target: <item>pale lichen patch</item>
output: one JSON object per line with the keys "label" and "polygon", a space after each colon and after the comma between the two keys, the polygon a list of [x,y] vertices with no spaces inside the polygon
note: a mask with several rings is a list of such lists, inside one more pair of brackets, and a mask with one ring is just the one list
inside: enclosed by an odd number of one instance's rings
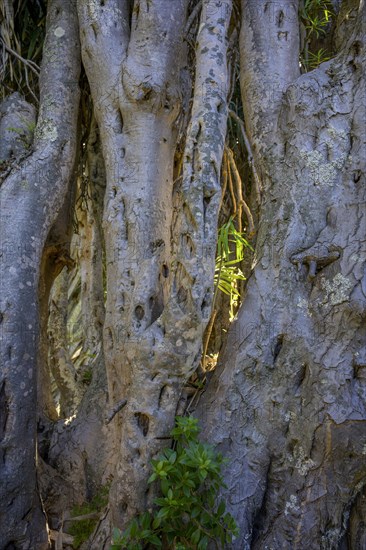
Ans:
{"label": "pale lichen patch", "polygon": [[306,457],[304,449],[300,446],[299,446],[294,453],[295,465],[295,467],[302,476],[306,476],[309,470],[313,468],[315,464],[313,460],[307,457]]}
{"label": "pale lichen patch", "polygon": [[37,139],[41,138],[46,139],[51,142],[53,142],[57,140],[58,136],[57,128],[56,127],[51,120],[45,119],[38,129],[37,127],[36,133],[37,135]]}
{"label": "pale lichen patch", "polygon": [[65,30],[61,27],[60,26],[58,27],[54,30],[54,35],[58,38],[60,38],[65,35]]}
{"label": "pale lichen patch", "polygon": [[322,303],[325,304],[330,303],[328,304],[334,305],[339,304],[349,299],[349,293],[353,286],[352,282],[340,273],[339,273],[330,281],[323,277],[321,280],[321,285],[325,293],[325,297]]}
{"label": "pale lichen patch", "polygon": [[335,184],[337,176],[342,169],[347,159],[347,155],[343,154],[332,161],[325,163],[323,154],[319,150],[308,151],[300,150],[300,156],[305,160],[305,164],[309,171],[311,182],[315,185],[326,185],[331,186]]}
{"label": "pale lichen patch", "polygon": [[285,508],[284,512],[286,516],[290,514],[290,512],[297,512],[300,510],[297,499],[296,495],[290,495],[289,501],[286,502]]}

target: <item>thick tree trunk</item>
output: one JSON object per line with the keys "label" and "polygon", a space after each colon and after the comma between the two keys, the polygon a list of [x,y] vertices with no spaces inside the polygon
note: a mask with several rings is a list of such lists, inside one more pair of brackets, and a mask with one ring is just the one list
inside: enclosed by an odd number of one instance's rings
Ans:
{"label": "thick tree trunk", "polygon": [[2,185],[0,191],[1,208],[0,231],[2,242],[0,306],[1,337],[0,426],[1,459],[0,464],[1,491],[0,502],[0,518],[1,548],[42,549],[48,546],[43,512],[37,487],[36,472],[36,441],[38,289],[42,251],[51,228],[63,203],[74,168],[78,98],[79,54],[76,13],[71,1],[66,7],[63,1],[53,0],[49,5],[43,67],[41,75],[41,108],[35,133],[34,152],[22,162],[19,168],[14,168]]}
{"label": "thick tree trunk", "polygon": [[[128,4],[115,2],[90,10],[83,1],[79,2],[83,58],[90,84],[101,135],[107,178],[104,224],[107,274],[107,299],[104,332],[104,346],[111,407],[127,398],[127,405],[114,419],[116,472],[111,494],[112,524],[121,526],[136,512],[144,509],[153,496],[146,491],[150,459],[162,446],[161,438],[169,433],[184,382],[199,364],[203,332],[209,318],[211,304],[217,218],[220,195],[220,167],[226,129],[228,80],[226,64],[227,34],[231,10],[231,2],[205,0],[203,4],[197,51],[196,78],[191,120],[187,137],[181,177],[173,183],[173,162],[177,139],[186,53],[183,37],[188,1],[157,0],[152,3],[142,2],[133,10],[130,30]],[[105,40],[105,28],[116,34],[114,51],[110,49],[110,36]],[[112,27],[116,10],[119,14],[119,27]],[[106,56],[110,62],[100,70]],[[99,548],[105,543],[98,539]]]}
{"label": "thick tree trunk", "polygon": [[[226,471],[227,489],[224,495],[240,527],[240,535],[232,547],[236,549],[349,549],[364,547],[365,529],[360,519],[364,507],[364,487],[366,483],[365,436],[366,421],[365,350],[366,281],[365,276],[365,129],[365,35],[366,5],[361,3],[355,24],[339,55],[310,73],[297,78],[295,39],[291,36],[296,31],[292,13],[294,3],[272,4],[272,14],[265,13],[270,3],[244,0],[241,45],[241,80],[246,123],[263,183],[263,195],[255,263],[239,318],[231,328],[225,353],[200,403],[198,412],[205,427],[205,435],[218,445],[231,462]],[[263,37],[275,44],[276,60],[272,59]],[[263,96],[265,88],[272,93]]]}

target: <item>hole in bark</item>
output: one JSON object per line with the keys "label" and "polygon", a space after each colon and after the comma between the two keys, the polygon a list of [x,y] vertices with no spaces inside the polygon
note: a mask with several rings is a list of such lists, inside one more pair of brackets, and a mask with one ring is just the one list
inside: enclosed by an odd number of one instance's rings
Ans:
{"label": "hole in bark", "polygon": [[185,258],[189,259],[191,258],[194,251],[194,245],[190,235],[187,233],[181,235],[181,246],[182,244],[183,253]]}
{"label": "hole in bark", "polygon": [[13,541],[11,541],[11,542],[7,544],[7,546],[3,549],[6,550],[16,550],[15,542]]}
{"label": "hole in bark", "polygon": [[285,335],[281,334],[277,336],[277,339],[274,346],[273,355],[273,362],[275,363],[278,356],[279,355],[283,345],[284,336]]}
{"label": "hole in bark", "polygon": [[211,197],[204,197],[203,201],[204,209],[204,214],[205,216],[206,212],[211,200]]}
{"label": "hole in bark", "polygon": [[350,66],[353,72],[356,72],[358,67],[357,66],[357,65],[352,59],[349,63]]}
{"label": "hole in bark", "polygon": [[187,290],[183,287],[181,286],[178,291],[177,298],[178,305],[179,304],[183,304],[181,303],[186,302],[187,298]]}
{"label": "hole in bark", "polygon": [[284,12],[281,10],[280,10],[277,17],[277,25],[280,29],[283,25],[284,17]]}
{"label": "hole in bark", "polygon": [[151,316],[150,320],[150,324],[154,323],[161,315],[163,311],[164,307],[163,295],[162,290],[160,287],[157,295],[155,296],[150,297],[149,301]]}
{"label": "hole in bark", "polygon": [[145,313],[143,307],[141,305],[137,305],[135,309],[135,315],[138,320],[142,320],[144,316]]}
{"label": "hole in bark", "polygon": [[360,54],[362,49],[362,45],[361,42],[357,41],[352,45],[352,50],[355,56],[361,55]]}
{"label": "hole in bark", "polygon": [[204,312],[204,311],[211,303],[211,290],[209,289],[207,289],[203,300],[201,306],[201,311]]}
{"label": "hole in bark", "polygon": [[0,312],[0,324],[3,322],[4,316],[2,312]]}
{"label": "hole in bark", "polygon": [[125,513],[128,507],[127,503],[125,502],[124,502],[120,504],[120,508],[123,513]]}
{"label": "hole in bark", "polygon": [[100,0],[100,6],[104,7],[105,4],[105,0]]}
{"label": "hole in bark", "polygon": [[8,416],[9,409],[8,402],[5,390],[5,382],[3,382],[3,383],[0,390],[0,440],[2,440],[5,434]]}
{"label": "hole in bark", "polygon": [[217,107],[217,111],[220,115],[223,112],[224,108],[224,104],[221,102],[220,102]]}
{"label": "hole in bark", "polygon": [[164,246],[164,242],[162,239],[158,239],[158,240],[151,242],[150,242],[149,246],[152,253],[153,254],[160,248],[163,246]]}
{"label": "hole in bark", "polygon": [[356,183],[360,180],[361,176],[361,170],[356,170],[353,174],[353,179],[354,183]]}
{"label": "hole in bark", "polygon": [[290,454],[293,454],[296,447],[298,443],[298,440],[296,439],[292,439],[288,444],[288,449]]}
{"label": "hole in bark", "polygon": [[299,389],[303,383],[306,377],[308,368],[306,364],[302,364],[297,374],[295,379],[295,383],[296,389]]}
{"label": "hole in bark", "polygon": [[117,191],[117,189],[114,185],[112,188],[113,197],[116,197]]}
{"label": "hole in bark", "polygon": [[139,428],[145,437],[148,433],[149,427],[149,417],[143,413],[135,413],[135,416],[137,420],[137,424]]}
{"label": "hole in bark", "polygon": [[[168,278],[169,274],[169,269],[167,265],[165,264],[163,264],[162,269],[162,273],[164,278]],[[1,321],[3,319],[0,319],[0,323]]]}

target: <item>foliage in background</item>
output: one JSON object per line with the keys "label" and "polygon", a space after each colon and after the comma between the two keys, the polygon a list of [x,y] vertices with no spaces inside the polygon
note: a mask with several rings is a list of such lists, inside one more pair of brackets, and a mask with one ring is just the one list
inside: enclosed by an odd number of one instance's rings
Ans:
{"label": "foliage in background", "polygon": [[[71,514],[73,520],[68,531],[74,538],[72,547],[77,548],[90,537],[94,530],[98,521],[100,512],[101,512],[108,502],[109,486],[105,486],[100,489],[90,502],[87,502],[77,506],[73,507]],[[79,517],[81,518],[85,515],[85,519],[74,519]]]}
{"label": "foliage in background", "polygon": [[217,251],[214,280],[215,282],[215,288],[219,289],[230,297],[230,319],[234,317],[240,294],[238,288],[238,280],[246,280],[239,266],[244,257],[244,252],[245,248],[253,249],[243,235],[236,230],[234,223],[233,218],[230,218],[227,223],[221,226],[218,232]]}
{"label": "foliage in background", "polygon": [[229,513],[225,513],[225,503],[217,501],[217,494],[220,488],[224,487],[221,471],[224,460],[221,454],[216,452],[211,446],[198,440],[199,428],[197,419],[190,417],[176,417],[176,426],[171,433],[174,443],[174,449],[166,448],[158,458],[152,461],[153,472],[150,478],[149,484],[159,480],[162,496],[155,499],[156,509],[151,513],[147,512],[132,520],[123,534],[115,528],[111,550],[141,550],[146,547],[182,550],[187,549],[205,550],[210,540],[215,540],[217,548],[231,542],[238,532],[234,519]]}
{"label": "foliage in background", "polygon": [[329,0],[305,0],[300,11],[300,19],[305,31],[305,37],[303,50],[301,53],[300,61],[303,68],[307,71],[314,69],[324,62],[331,58],[331,52],[321,47],[311,52],[311,44],[318,41],[323,38],[329,31],[334,13],[332,2]]}
{"label": "foliage in background", "polygon": [[44,37],[45,37],[46,5],[46,0],[6,0],[0,3],[0,79],[2,86],[1,99],[15,91],[20,92],[27,100],[38,104],[38,82]]}

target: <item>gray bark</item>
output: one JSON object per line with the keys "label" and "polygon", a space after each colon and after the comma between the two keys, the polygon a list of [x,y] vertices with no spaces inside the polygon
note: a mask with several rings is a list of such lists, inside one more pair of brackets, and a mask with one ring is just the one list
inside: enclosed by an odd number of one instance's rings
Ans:
{"label": "gray bark", "polygon": [[0,474],[1,481],[0,516],[1,548],[32,549],[47,549],[46,523],[37,487],[36,464],[36,428],[38,289],[42,251],[51,228],[63,203],[74,168],[78,100],[79,50],[76,15],[72,2],[66,6],[60,0],[53,0],[49,5],[43,67],[41,74],[41,106],[36,128],[32,154],[13,170],[2,184],[0,191],[1,208],[0,231],[2,240],[0,306],[1,338],[1,367],[0,390],[1,400],[0,443],[1,447]]}
{"label": "gray bark", "polygon": [[[296,79],[297,52],[290,34],[296,31],[291,21],[292,2],[277,4],[270,19],[265,15],[267,3],[244,1],[241,43],[241,80],[246,123],[264,185],[254,268],[246,289],[245,299],[237,320],[231,328],[226,349],[197,411],[205,427],[205,434],[231,460],[225,475],[228,488],[223,494],[240,527],[240,536],[231,547],[238,549],[349,549],[364,547],[365,531],[360,516],[363,512],[366,475],[364,441],[366,415],[365,402],[365,226],[365,62],[364,33],[366,17],[365,4],[361,4],[351,32],[345,36],[340,53],[332,60]],[[266,64],[270,52],[263,42],[264,33],[277,44],[287,32],[287,38],[273,64],[280,67],[281,81],[277,82],[277,70]],[[262,101],[253,93],[257,89],[263,92],[268,82],[275,82],[275,91]]]}
{"label": "gray bark", "polygon": [[[208,322],[211,306],[221,159],[226,129],[227,106],[226,38],[231,8],[230,2],[204,1],[198,40],[195,91],[184,156],[182,176],[173,188],[173,161],[177,138],[186,52],[182,34],[186,18],[187,2],[161,0],[151,3],[141,2],[132,14],[131,29],[128,24],[128,3],[109,2],[108,6],[91,8],[79,1],[83,58],[90,84],[101,135],[107,180],[104,222],[107,274],[107,295],[104,346],[111,407],[127,398],[127,405],[114,417],[116,470],[111,494],[112,524],[121,526],[136,512],[144,509],[153,496],[146,493],[146,482],[149,475],[149,461],[161,447],[160,437],[166,436],[172,426],[183,383],[199,364],[203,330]],[[115,39],[114,49],[110,50],[110,36],[106,39],[106,27]],[[101,537],[95,544],[99,549],[104,543]],[[118,28],[112,24],[118,12]]]}

